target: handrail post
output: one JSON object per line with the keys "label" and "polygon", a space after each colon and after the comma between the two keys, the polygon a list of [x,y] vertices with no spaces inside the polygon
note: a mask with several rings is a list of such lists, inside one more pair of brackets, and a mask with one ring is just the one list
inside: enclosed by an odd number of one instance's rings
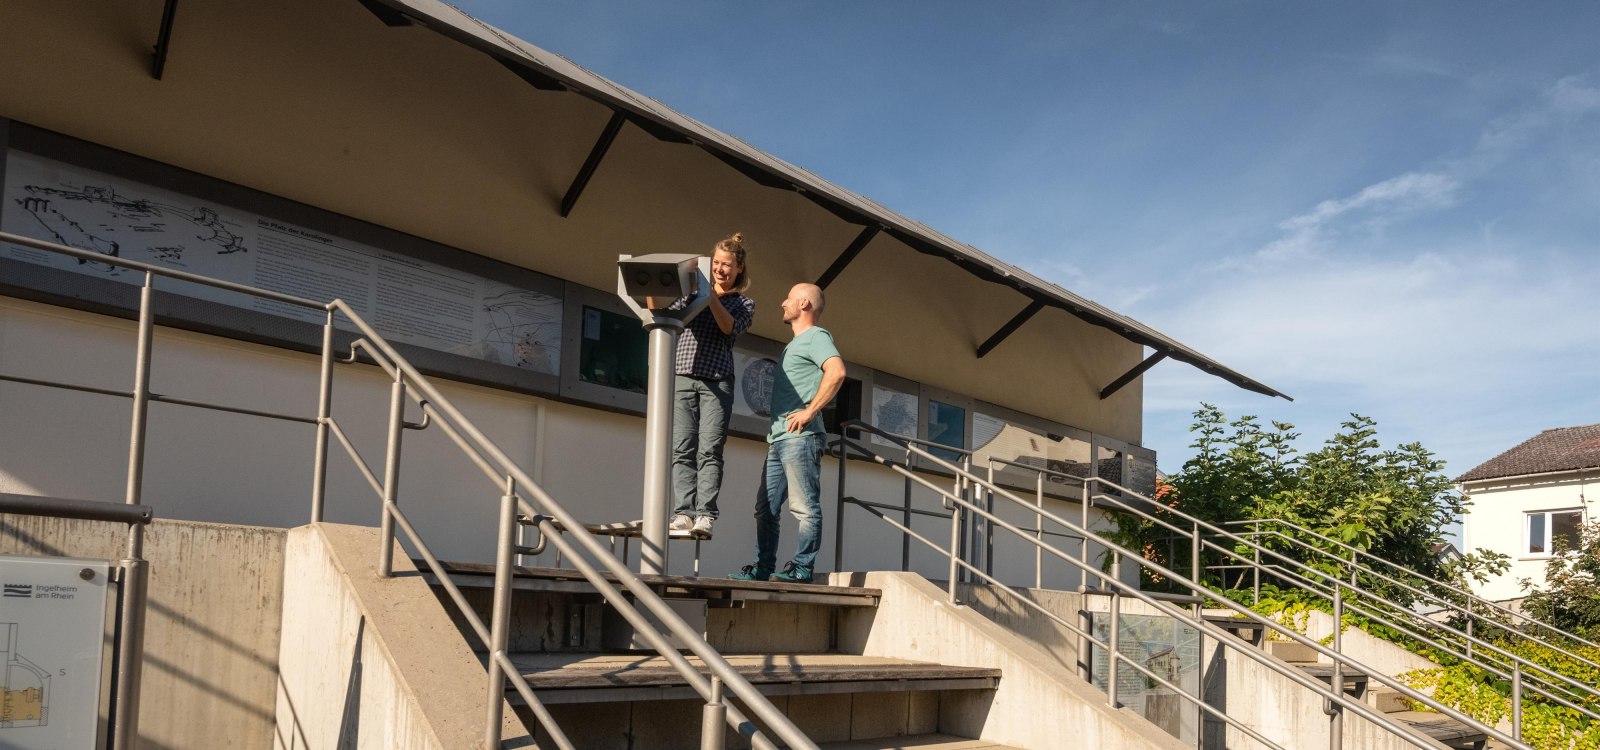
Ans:
{"label": "handrail post", "polygon": [[148,586],[148,563],[141,558],[143,525],[131,524],[129,531],[129,558],[120,561],[121,585],[114,663],[114,710],[112,732],[112,750],[135,750],[139,745],[139,724],[145,614]]}
{"label": "handrail post", "polygon": [[395,525],[391,508],[397,505],[404,406],[406,387],[404,374],[397,369],[391,392],[384,483],[383,510],[380,521],[380,556],[377,573],[381,577],[388,577],[392,574],[393,560],[394,529]]}
{"label": "handrail post", "polygon": [[1514,661],[1512,679],[1512,737],[1518,741],[1522,741],[1522,673],[1520,661]]}
{"label": "handrail post", "polygon": [[[983,545],[985,558],[984,571],[987,575],[993,575],[994,550],[993,545],[994,532],[992,524],[985,520],[984,525]],[[994,514],[994,493],[992,489],[985,491],[979,487],[985,498],[985,511]],[[989,484],[994,485],[994,464],[989,462]]]}
{"label": "handrail post", "polygon": [[713,675],[711,679],[710,698],[703,707],[701,737],[701,750],[725,750],[726,746],[725,736],[727,707],[724,698],[724,685],[720,677]]}
{"label": "handrail post", "polygon": [[[1330,685],[1332,692],[1337,696],[1344,696],[1344,682],[1342,645],[1343,615],[1344,609],[1341,582],[1333,581],[1333,623],[1332,650],[1341,657],[1334,660]],[[1326,699],[1324,712],[1329,716],[1330,750],[1342,750],[1343,732],[1342,714],[1343,706],[1331,699]]]}
{"label": "handrail post", "polygon": [[1114,587],[1110,587],[1109,618],[1107,691],[1108,705],[1113,708],[1118,707],[1118,664],[1120,653],[1120,592]]}
{"label": "handrail post", "polygon": [[142,480],[144,465],[153,334],[153,275],[147,271],[140,293],[140,309],[136,345],[135,379],[132,397],[131,429],[125,501],[128,505],[140,504],[142,496]]}
{"label": "handrail post", "polygon": [[1195,521],[1192,525],[1192,537],[1190,559],[1192,580],[1197,584],[1203,585],[1201,566],[1201,550],[1202,541],[1200,524]]}
{"label": "handrail post", "polygon": [[329,429],[328,421],[331,417],[331,404],[334,355],[334,310],[330,307],[327,312],[323,332],[323,340],[319,379],[319,393],[313,474],[312,523],[321,522],[324,516]]}
{"label": "handrail post", "polygon": [[506,678],[499,657],[508,651],[513,573],[512,563],[516,545],[517,507],[515,478],[508,475],[505,482],[505,493],[501,498],[497,539],[491,632],[488,661],[488,676],[486,692],[486,712],[483,747],[487,750],[499,750],[501,741]]}
{"label": "handrail post", "polygon": [[[1260,599],[1260,583],[1261,561],[1260,548],[1257,544],[1252,546],[1253,563],[1252,568],[1252,576],[1253,580],[1252,589],[1252,606],[1259,605]],[[1260,539],[1260,520],[1254,520],[1253,526],[1257,539]]]}
{"label": "handrail post", "polygon": [[834,505],[834,569],[839,572],[845,570],[845,463],[850,451],[844,442],[850,439],[850,429],[841,426],[838,430],[838,501]]}
{"label": "handrail post", "polygon": [[1465,630],[1468,639],[1465,645],[1466,654],[1469,658],[1473,658],[1474,617],[1472,609],[1472,598],[1468,597],[1465,603],[1465,613],[1466,617]]}
{"label": "handrail post", "polygon": [[[1090,528],[1089,516],[1090,492],[1090,478],[1083,478],[1080,487],[1081,492],[1080,507],[1080,527],[1086,531]],[[1079,559],[1081,564],[1080,571],[1081,586],[1087,587],[1089,582],[1088,538],[1086,534],[1080,541]]]}
{"label": "handrail post", "polygon": [[[903,522],[907,528],[911,528],[912,516],[912,498],[913,484],[911,479],[908,475],[903,481]],[[901,573],[909,571],[910,541],[908,536],[902,535]],[[908,443],[906,450],[905,464],[908,471],[912,469],[913,453]]]}
{"label": "handrail post", "polygon": [[1036,505],[1039,510],[1035,515],[1035,538],[1041,543],[1035,546],[1034,554],[1035,558],[1035,588],[1042,588],[1043,534],[1044,477],[1044,473],[1036,473]]}
{"label": "handrail post", "polygon": [[950,603],[954,604],[958,603],[957,589],[960,552],[962,515],[963,507],[957,503],[951,503],[950,557],[948,585],[948,594]]}

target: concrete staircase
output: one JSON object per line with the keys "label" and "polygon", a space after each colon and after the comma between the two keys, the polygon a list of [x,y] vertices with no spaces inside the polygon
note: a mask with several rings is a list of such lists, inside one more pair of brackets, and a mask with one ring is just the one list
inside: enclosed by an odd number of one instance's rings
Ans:
{"label": "concrete staircase", "polygon": [[[990,700],[1001,678],[1000,670],[853,653],[841,649],[837,637],[839,612],[876,607],[882,592],[866,587],[786,584],[672,576],[641,577],[689,622],[701,626],[710,644],[812,739],[837,748],[1003,748],[1008,746],[975,740],[982,725],[972,726],[970,707]],[[631,630],[575,570],[521,567],[514,578],[512,659],[575,745],[586,748],[699,748],[702,701],[665,659],[652,650],[634,647]],[[451,563],[446,571],[483,618],[491,607],[492,568],[482,565]],[[544,733],[513,690],[506,696],[537,741]],[[743,738],[731,737],[729,747],[744,747]]]}
{"label": "concrete staircase", "polygon": [[[1344,679],[1345,694],[1361,699],[1391,719],[1453,750],[1483,750],[1488,740],[1487,735],[1456,720],[1433,711],[1414,711],[1412,704],[1396,691],[1381,685],[1368,686],[1369,680],[1363,674],[1345,674]],[[1333,667],[1321,660],[1319,654],[1302,644],[1284,641],[1269,641],[1263,646],[1267,652],[1327,684],[1332,685]]]}

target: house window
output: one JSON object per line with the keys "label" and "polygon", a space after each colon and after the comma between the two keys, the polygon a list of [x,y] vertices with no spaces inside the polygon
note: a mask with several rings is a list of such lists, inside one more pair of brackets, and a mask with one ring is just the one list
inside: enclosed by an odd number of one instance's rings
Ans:
{"label": "house window", "polygon": [[1542,511],[1527,513],[1527,555],[1550,555],[1555,553],[1557,546],[1563,550],[1576,550],[1579,544],[1579,527],[1582,522],[1582,510],[1568,510]]}

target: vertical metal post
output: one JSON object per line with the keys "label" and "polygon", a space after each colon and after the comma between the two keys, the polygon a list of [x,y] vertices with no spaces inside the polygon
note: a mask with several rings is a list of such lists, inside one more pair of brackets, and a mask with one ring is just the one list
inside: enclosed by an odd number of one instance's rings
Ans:
{"label": "vertical metal post", "polygon": [[671,452],[675,366],[674,360],[678,337],[682,330],[683,322],[662,318],[644,326],[649,332],[649,359],[646,424],[646,449],[644,467],[643,525],[641,538],[640,573],[664,575],[668,572],[668,519],[672,497]]}
{"label": "vertical metal post", "polygon": [[313,474],[312,523],[321,522],[324,518],[329,431],[330,427],[333,366],[334,309],[327,310],[324,327],[319,382],[319,394]]}
{"label": "vertical metal post", "polygon": [[961,543],[962,513],[964,507],[951,502],[950,558],[948,586],[948,594],[950,602],[954,604],[958,602],[957,589],[959,567],[957,562],[960,557],[958,548]]}
{"label": "vertical metal post", "polygon": [[[985,555],[984,572],[992,577],[994,554],[993,543],[994,533],[992,525],[986,518],[983,523],[984,528],[983,545]],[[985,500],[984,506],[987,513],[994,514],[994,493],[992,489],[984,490]],[[995,485],[994,466],[992,461],[989,465],[988,480],[991,487]]]}
{"label": "vertical metal post", "polygon": [[847,436],[842,429],[838,443],[839,453],[838,458],[837,499],[834,525],[835,531],[834,560],[834,570],[844,571],[842,559],[845,526],[844,517],[846,490]]}
{"label": "vertical metal post", "polygon": [[[1333,625],[1332,650],[1342,658],[1334,660],[1330,685],[1332,692],[1337,696],[1344,696],[1344,679],[1342,653],[1343,608],[1342,585],[1335,581],[1333,596]],[[1330,718],[1330,750],[1342,750],[1343,734],[1343,725],[1342,721],[1343,707],[1338,702],[1331,700],[1326,701],[1325,712]]]}
{"label": "vertical metal post", "polygon": [[1043,588],[1042,582],[1043,540],[1043,517],[1042,513],[1044,501],[1044,475],[1041,471],[1036,476],[1036,504],[1035,537],[1041,544],[1035,546],[1035,588]]}
{"label": "vertical metal post", "polygon": [[1190,559],[1192,580],[1197,584],[1202,584],[1201,556],[1202,542],[1200,524],[1194,521],[1192,528],[1192,535]]}
{"label": "vertical metal post", "polygon": [[1512,680],[1512,737],[1518,741],[1522,741],[1522,672],[1520,662],[1514,662]]}
{"label": "vertical metal post", "polygon": [[142,559],[142,525],[133,523],[130,527],[128,558],[120,561],[121,575],[120,608],[118,616],[113,684],[112,750],[135,750],[139,743],[139,723],[145,614],[148,588],[148,563]]}
{"label": "vertical metal post", "polygon": [[147,271],[140,295],[140,314],[137,331],[135,379],[132,401],[131,429],[125,502],[129,504],[139,504],[142,496],[142,478],[144,466],[153,330],[153,275]]}
{"label": "vertical metal post", "polygon": [[1474,617],[1472,609],[1472,599],[1470,595],[1465,601],[1465,612],[1466,616],[1465,631],[1468,638],[1465,645],[1465,651],[1468,658],[1473,658],[1473,643],[1472,639],[1474,635]]}
{"label": "vertical metal post", "polygon": [[395,524],[392,509],[397,505],[406,387],[403,374],[397,370],[391,390],[384,482],[383,510],[380,520],[380,556],[377,573],[381,577],[388,577],[392,574],[394,533]]}
{"label": "vertical metal post", "polygon": [[1253,558],[1252,573],[1253,580],[1252,589],[1252,605],[1258,605],[1260,601],[1260,582],[1261,562],[1260,547],[1262,540],[1260,533],[1260,520],[1253,522],[1255,544],[1252,545],[1252,554]]}
{"label": "vertical metal post", "polygon": [[516,483],[513,477],[507,476],[500,506],[494,584],[486,695],[486,712],[483,747],[489,750],[498,750],[501,742],[506,677],[498,657],[505,654],[508,648],[513,574],[513,562],[517,522]]}
{"label": "vertical metal post", "polygon": [[1352,549],[1351,554],[1351,562],[1350,583],[1353,588],[1359,586],[1357,577],[1359,567],[1358,552]]}
{"label": "vertical metal post", "polygon": [[[907,529],[911,528],[912,518],[912,499],[913,485],[912,480],[908,475],[903,481],[903,523]],[[909,571],[910,536],[902,533],[901,538],[902,552],[901,559],[902,563],[901,572]],[[909,472],[913,467],[913,455],[909,444],[906,451],[905,467]]]}
{"label": "vertical metal post", "polygon": [[[1092,479],[1083,477],[1081,484],[1080,517],[1080,528],[1089,531],[1089,511],[1091,491],[1089,486]],[[1087,587],[1089,582],[1088,543],[1087,534],[1080,541],[1081,585]]]}
{"label": "vertical metal post", "polygon": [[1110,591],[1109,609],[1108,664],[1107,685],[1108,705],[1113,708],[1118,707],[1118,671],[1120,640],[1120,593],[1113,587]]}
{"label": "vertical metal post", "polygon": [[701,750],[725,750],[726,746],[725,732],[727,724],[726,719],[727,707],[724,701],[724,685],[720,677],[713,675],[711,679],[711,698],[703,707],[701,737]]}

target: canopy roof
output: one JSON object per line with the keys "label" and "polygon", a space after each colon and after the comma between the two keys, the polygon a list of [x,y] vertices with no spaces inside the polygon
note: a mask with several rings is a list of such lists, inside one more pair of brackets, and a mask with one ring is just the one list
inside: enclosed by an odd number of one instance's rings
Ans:
{"label": "canopy roof", "polygon": [[1289,396],[1220,363],[1146,325],[998,259],[787,162],[583,68],[561,56],[539,48],[487,24],[440,0],[359,0],[385,23],[396,26],[418,24],[491,56],[538,89],[570,91],[597,102],[660,140],[695,145],[763,186],[793,190],[844,221],[861,226],[867,232],[882,231],[922,253],[944,258],[979,278],[1015,289],[1033,302],[980,349],[980,354],[1045,306],[1059,308],[1087,322],[1111,330],[1126,339],[1155,350],[1150,358],[1101,392],[1103,398],[1164,357],[1185,362],[1247,390],[1292,400]]}

